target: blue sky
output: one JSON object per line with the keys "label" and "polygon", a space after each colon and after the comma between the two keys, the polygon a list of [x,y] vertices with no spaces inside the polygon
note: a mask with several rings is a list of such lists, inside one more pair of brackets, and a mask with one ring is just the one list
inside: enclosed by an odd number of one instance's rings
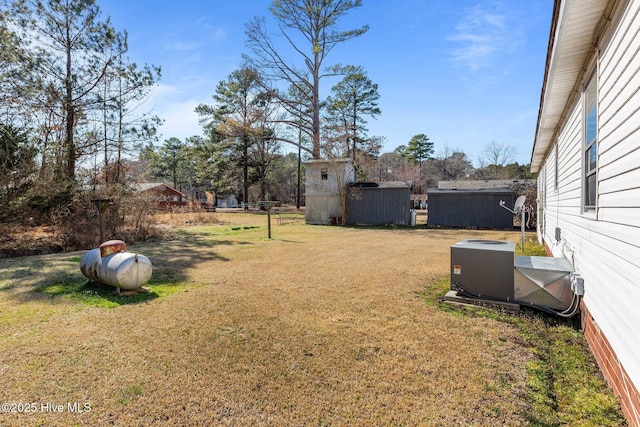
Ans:
{"label": "blue sky", "polygon": [[[549,0],[364,0],[362,5],[340,21],[343,29],[354,28],[368,23],[370,30],[362,36],[337,47],[328,55],[326,65],[337,63],[363,66],[371,80],[379,85],[381,116],[368,122],[369,135],[384,136],[387,140],[383,152],[391,151],[399,145],[406,145],[414,134],[425,133],[434,143],[436,155],[445,148],[461,149],[477,164],[482,148],[493,141],[515,146],[514,162],[529,163],[537,118],[553,2]],[[147,103],[165,122],[161,129],[161,142],[170,137],[185,138],[202,133],[194,109],[199,103],[211,103],[216,84],[241,65],[241,53],[249,53],[245,45],[245,24],[255,16],[266,16],[269,28],[275,29],[268,10],[271,0],[129,0],[97,0],[104,18],[109,17],[117,30],[129,32],[129,58],[140,65],[146,63],[162,66],[162,77]],[[325,95],[338,80],[326,78],[321,85]]]}

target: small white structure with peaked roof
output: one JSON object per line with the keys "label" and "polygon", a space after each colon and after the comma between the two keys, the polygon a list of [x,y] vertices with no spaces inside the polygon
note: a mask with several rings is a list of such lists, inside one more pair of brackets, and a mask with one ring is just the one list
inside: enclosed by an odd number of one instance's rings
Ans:
{"label": "small white structure with peaked roof", "polygon": [[306,181],[305,200],[305,210],[306,224],[328,224],[340,222],[345,208],[345,196],[347,185],[354,182],[355,176],[355,170],[351,159],[337,158],[339,159],[321,159],[311,160],[305,163],[306,168],[305,177]]}

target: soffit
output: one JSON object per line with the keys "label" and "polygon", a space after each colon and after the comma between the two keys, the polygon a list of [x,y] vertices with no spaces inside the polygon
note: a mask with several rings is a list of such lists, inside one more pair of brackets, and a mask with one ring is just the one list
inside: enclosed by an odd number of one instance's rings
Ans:
{"label": "soffit", "polygon": [[531,172],[538,172],[558,127],[561,123],[562,116],[575,89],[580,87],[577,81],[586,70],[582,70],[594,50],[594,42],[595,32],[609,2],[600,0],[556,0],[557,18],[551,32],[551,41],[548,53],[545,80],[542,91],[537,127],[531,161]]}

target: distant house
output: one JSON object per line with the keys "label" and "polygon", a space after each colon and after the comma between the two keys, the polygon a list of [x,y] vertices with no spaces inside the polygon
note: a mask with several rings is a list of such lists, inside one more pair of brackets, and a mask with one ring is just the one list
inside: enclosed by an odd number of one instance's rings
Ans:
{"label": "distant house", "polygon": [[423,210],[427,209],[427,206],[428,198],[427,194],[411,194],[410,197],[411,203],[411,207],[414,209],[419,209]]}
{"label": "distant house", "polygon": [[235,195],[234,194],[230,194],[230,195],[221,196],[217,198],[216,206],[219,208],[236,208],[239,206],[238,201]]}
{"label": "distant house", "polygon": [[188,200],[186,195],[172,187],[163,183],[135,183],[135,188],[141,193],[149,195],[149,199],[160,207],[167,208],[185,206]]}
{"label": "distant house", "polygon": [[640,90],[640,2],[621,0],[556,0],[555,2],[536,132],[531,161],[531,170],[538,173],[538,237],[551,255],[570,259],[574,268],[584,279],[584,295],[581,308],[585,336],[607,381],[620,398],[624,413],[630,426],[640,426],[640,233]]}

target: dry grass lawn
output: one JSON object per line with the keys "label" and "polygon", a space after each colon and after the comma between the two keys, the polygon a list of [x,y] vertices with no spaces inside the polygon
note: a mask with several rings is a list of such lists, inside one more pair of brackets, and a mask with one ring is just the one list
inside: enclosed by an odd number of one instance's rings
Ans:
{"label": "dry grass lawn", "polygon": [[[414,229],[373,229],[309,226],[300,221],[279,225],[273,220],[273,240],[266,239],[266,216],[219,214],[223,224],[185,227],[175,241],[131,248],[150,257],[155,267],[150,287],[173,282],[176,293],[143,302],[111,308],[92,307],[66,295],[54,296],[34,290],[43,283],[84,281],[78,270],[79,254],[59,254],[0,261],[0,401],[26,405],[36,413],[0,413],[0,426],[114,425],[121,426],[255,425],[508,426],[527,425],[528,404],[524,403],[525,367],[531,355],[513,327],[493,320],[451,315],[425,303],[421,293],[437,279],[449,274],[449,247],[463,238],[519,239],[519,233]],[[66,404],[75,405],[86,412],[71,412]]]}

